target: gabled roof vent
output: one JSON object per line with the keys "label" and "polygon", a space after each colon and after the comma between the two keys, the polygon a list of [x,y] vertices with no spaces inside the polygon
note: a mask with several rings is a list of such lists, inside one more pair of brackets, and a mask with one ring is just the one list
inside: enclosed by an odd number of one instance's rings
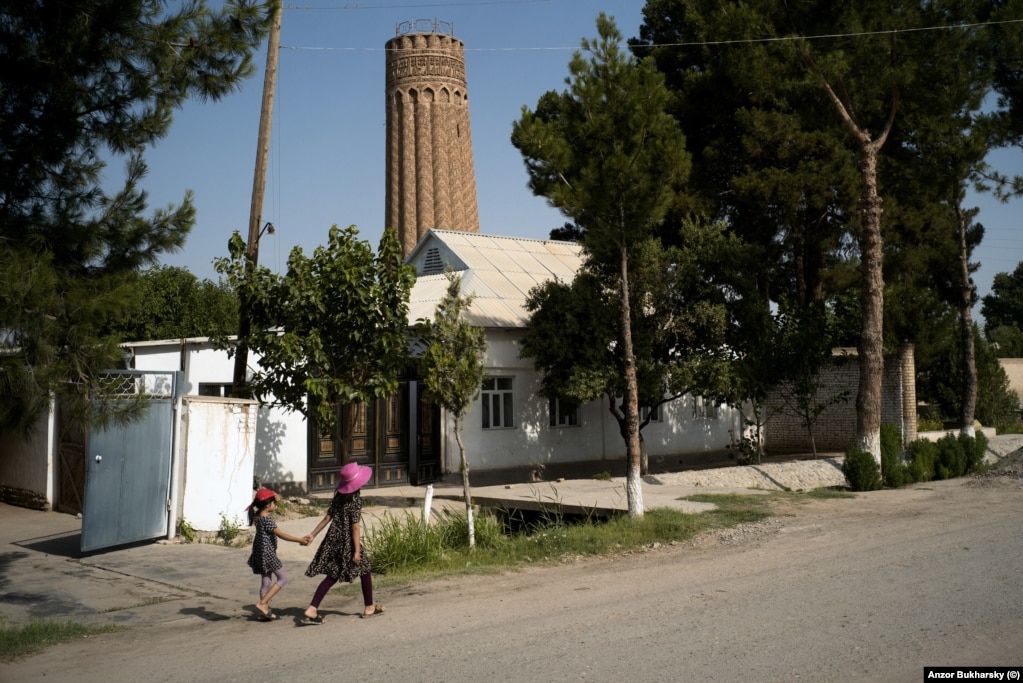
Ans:
{"label": "gabled roof vent", "polygon": [[444,272],[444,264],[441,258],[439,247],[432,247],[427,250],[423,263],[423,275],[439,274]]}

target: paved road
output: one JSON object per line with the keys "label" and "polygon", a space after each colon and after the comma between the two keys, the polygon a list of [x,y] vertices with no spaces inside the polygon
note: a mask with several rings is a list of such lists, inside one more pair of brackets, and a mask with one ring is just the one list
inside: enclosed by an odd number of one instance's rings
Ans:
{"label": "paved road", "polygon": [[356,618],[357,600],[331,596],[324,604],[325,624],[306,628],[295,625],[305,594],[286,588],[277,607],[284,619],[268,624],[249,621],[230,605],[207,610],[201,619],[181,619],[59,646],[31,658],[0,665],[0,680],[102,682],[139,678],[155,681],[358,680],[395,681],[794,681],[921,681],[924,665],[1023,665],[1023,482],[1003,480],[998,486],[980,487],[962,480],[863,494],[856,499],[819,501],[796,507],[750,533],[707,538],[692,546],[679,546],[611,559],[586,561],[498,576],[452,579],[378,593],[390,612],[367,621]]}

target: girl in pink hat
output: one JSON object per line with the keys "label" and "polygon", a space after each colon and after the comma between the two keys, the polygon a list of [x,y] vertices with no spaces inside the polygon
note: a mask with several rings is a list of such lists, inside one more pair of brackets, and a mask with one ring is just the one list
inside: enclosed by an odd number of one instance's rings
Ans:
{"label": "girl in pink hat", "polygon": [[261,575],[260,599],[255,608],[259,614],[260,621],[272,621],[277,618],[270,609],[269,602],[281,589],[287,581],[287,575],[277,554],[277,538],[305,545],[310,541],[286,533],[279,529],[271,513],[275,510],[279,495],[267,488],[260,488],[255,494],[253,501],[248,507],[249,525],[255,524],[256,529],[248,564],[254,573]]}
{"label": "girl in pink hat", "polygon": [[372,469],[352,462],[341,468],[339,475],[339,482],[335,495],[327,512],[311,534],[305,537],[310,542],[329,523],[329,529],[305,573],[309,578],[321,574],[326,575],[317,588],[310,604],[305,610],[302,624],[322,624],[323,618],[318,613],[319,605],[330,589],[339,581],[352,582],[356,577],[360,578],[365,608],[361,616],[367,618],[383,614],[386,609],[373,601],[370,559],[363,549],[360,529],[362,504],[359,489],[372,477]]}

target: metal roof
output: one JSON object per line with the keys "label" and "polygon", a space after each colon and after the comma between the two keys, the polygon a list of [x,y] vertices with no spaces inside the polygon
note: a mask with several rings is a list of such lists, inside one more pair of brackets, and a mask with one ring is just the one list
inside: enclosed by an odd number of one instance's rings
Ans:
{"label": "metal roof", "polygon": [[462,292],[476,297],[465,315],[471,324],[484,327],[524,328],[528,317],[524,305],[530,289],[549,280],[571,281],[582,263],[581,248],[578,243],[487,235],[456,231],[432,230],[426,234],[409,255],[406,261],[416,267],[418,278],[410,296],[409,313],[410,324],[421,318],[432,318],[437,305],[446,292],[448,282],[443,272],[448,269],[462,276]]}

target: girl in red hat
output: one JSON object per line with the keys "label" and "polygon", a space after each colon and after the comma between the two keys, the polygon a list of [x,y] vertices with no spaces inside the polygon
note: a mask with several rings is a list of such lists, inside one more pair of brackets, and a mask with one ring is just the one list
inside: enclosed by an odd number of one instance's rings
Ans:
{"label": "girl in red hat", "polygon": [[316,590],[310,604],[305,610],[302,624],[321,624],[324,620],[318,613],[319,605],[330,589],[339,581],[352,582],[356,577],[360,579],[365,608],[361,616],[366,618],[384,614],[384,607],[374,603],[373,598],[370,560],[361,543],[361,514],[362,504],[359,489],[372,477],[372,469],[352,462],[341,468],[339,475],[339,484],[328,511],[311,534],[305,537],[310,542],[329,522],[330,528],[305,573],[310,578],[322,573],[326,575]]}
{"label": "girl in red hat", "polygon": [[277,554],[277,538],[306,545],[308,540],[290,535],[279,529],[271,513],[275,510],[279,495],[267,488],[260,488],[255,494],[253,501],[248,508],[249,526],[255,525],[256,529],[248,564],[254,573],[261,575],[260,599],[255,608],[259,614],[259,620],[268,622],[277,619],[269,607],[270,600],[278,593],[287,581],[287,575]]}

